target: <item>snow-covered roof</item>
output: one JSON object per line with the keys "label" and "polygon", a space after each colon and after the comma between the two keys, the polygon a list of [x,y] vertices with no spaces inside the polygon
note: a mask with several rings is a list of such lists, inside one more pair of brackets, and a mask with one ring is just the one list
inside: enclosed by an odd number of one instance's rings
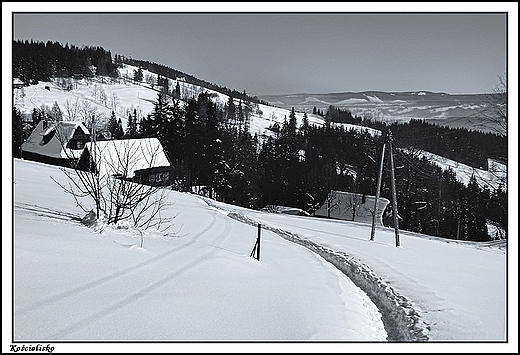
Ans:
{"label": "snow-covered roof", "polygon": [[159,167],[171,166],[168,160],[161,144],[157,138],[142,138],[140,139],[109,140],[95,142],[96,151],[93,151],[93,143],[89,142],[85,144],[84,155],[88,151],[96,165],[101,176],[106,176],[121,175],[131,179],[137,170]]}
{"label": "snow-covered roof", "polygon": [[83,149],[76,149],[64,148],[78,129],[85,135],[90,135],[89,130],[81,122],[73,121],[68,121],[50,122],[42,120],[37,125],[27,140],[22,145],[22,150],[26,152],[36,153],[42,155],[54,158],[68,159],[73,158],[80,158]]}
{"label": "snow-covered roof", "polygon": [[[332,190],[330,193],[331,200],[329,204],[326,200],[318,210],[316,210],[315,215],[320,216],[329,216],[329,212],[328,210],[330,207],[330,217],[338,219],[348,220],[352,220],[353,206],[356,205],[354,222],[372,223],[372,213],[375,203],[375,196],[371,195],[365,195],[363,204],[363,194],[343,191],[338,191]],[[390,201],[386,198],[379,196],[376,217],[378,224],[383,225],[382,216],[383,212]]]}

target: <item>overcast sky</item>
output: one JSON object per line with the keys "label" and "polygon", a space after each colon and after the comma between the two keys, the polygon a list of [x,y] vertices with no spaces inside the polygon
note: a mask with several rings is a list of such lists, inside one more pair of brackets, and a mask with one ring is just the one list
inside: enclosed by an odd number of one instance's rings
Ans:
{"label": "overcast sky", "polygon": [[[168,66],[212,83],[252,94],[321,93],[374,90],[389,91],[407,91],[424,90],[453,93],[481,93],[491,91],[498,83],[498,76],[506,73],[506,41],[507,27],[506,14],[502,12],[456,13],[345,13],[262,13],[256,12],[226,13],[220,12],[183,14],[179,13],[84,13],[20,13],[33,8],[13,9],[13,38],[17,40],[55,41],[77,45],[100,46],[111,52]],[[141,3],[139,11],[165,11],[151,4],[149,8]],[[92,6],[84,11],[104,11]],[[119,4],[115,10],[129,11]],[[170,4],[168,11],[174,11],[175,7]],[[204,10],[201,5],[193,11]]]}

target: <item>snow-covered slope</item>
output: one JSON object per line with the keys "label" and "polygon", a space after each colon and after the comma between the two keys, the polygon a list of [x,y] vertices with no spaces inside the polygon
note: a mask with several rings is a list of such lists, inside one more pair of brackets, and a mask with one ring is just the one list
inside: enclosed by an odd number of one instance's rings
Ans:
{"label": "snow-covered slope", "polygon": [[[67,79],[71,86],[72,90],[65,90],[62,84],[65,79],[59,78],[51,82],[44,82],[21,89],[14,89],[14,103],[23,113],[30,114],[35,107],[39,109],[45,105],[50,109],[56,101],[62,111],[65,120],[82,120],[88,110],[107,120],[113,110],[121,120],[125,129],[128,116],[135,109],[140,118],[153,111],[158,92],[157,86],[153,88],[145,79],[139,85],[133,82],[134,71],[138,68],[126,65],[120,70],[120,77],[116,80],[104,77],[97,77],[90,80],[83,79],[79,80]],[[295,107],[298,125],[302,124],[304,109],[309,113],[309,108],[318,103],[325,109],[332,104],[351,109],[352,105],[366,107],[377,105],[396,113],[397,107],[401,107],[400,114],[420,103],[430,111],[445,112],[447,105],[452,105],[457,99],[463,109],[481,109],[483,104],[479,95],[462,95],[456,96],[440,93],[421,92],[415,93],[392,93],[369,92],[365,93],[326,94],[316,97],[303,94],[266,97],[264,98],[284,98],[284,102],[276,101],[280,107],[257,104],[252,107],[250,126],[251,133],[261,136],[273,134],[267,129],[276,122],[282,124],[289,116],[291,107]],[[431,161],[444,168],[452,168],[460,180],[466,184],[473,173],[483,184],[497,188],[500,181],[488,171],[472,168],[428,152],[423,152]],[[204,90],[210,94],[221,108],[229,101],[228,95],[187,83],[181,78],[169,79],[169,87],[174,88],[178,82],[183,97],[195,97]],[[359,130],[375,136],[382,134],[379,130],[348,124],[335,124],[349,130]],[[308,114],[309,124],[319,126],[324,125],[324,119],[318,115]],[[142,70],[144,79],[156,75],[146,70]],[[328,102],[324,99],[331,101],[341,100],[337,102]],[[407,117],[396,115],[402,119]],[[240,101],[235,99],[237,105]]]}
{"label": "snow-covered slope", "polygon": [[478,185],[482,188],[488,188],[491,192],[500,188],[505,191],[507,191],[507,166],[503,164],[501,173],[497,173],[489,170],[478,169],[426,151],[420,151],[418,155],[420,157],[426,157],[431,162],[444,170],[450,170],[454,172],[457,180],[467,186],[469,183],[472,176],[474,176]]}
{"label": "snow-covered slope", "polygon": [[[484,244],[451,241],[410,233],[401,233],[401,247],[395,248],[393,229],[378,228],[374,242],[369,242],[370,225],[366,224],[259,212],[202,199],[198,196],[171,191],[170,197],[172,204],[166,214],[178,214],[166,235],[153,230],[145,232],[144,248],[139,248],[139,235],[130,228],[90,229],[77,222],[83,215],[74,202],[50,177],[63,182],[64,175],[57,167],[14,159],[14,341],[50,342],[54,340],[99,341],[144,340],[179,341],[193,340],[300,341],[378,341],[407,329],[411,338],[444,341],[504,341],[506,337],[506,305],[512,312],[514,304],[506,299],[506,242]],[[262,223],[260,262],[249,256],[257,236],[256,223]],[[380,317],[387,319],[385,331]]]}
{"label": "snow-covered slope", "polygon": [[[143,117],[152,111],[157,100],[158,88],[152,86],[145,80],[137,85],[133,81],[133,74],[137,67],[126,65],[119,70],[121,78],[115,79],[104,77],[96,77],[89,80],[83,79],[58,78],[50,82],[43,82],[20,89],[14,89],[14,104],[22,113],[30,114],[34,108],[41,109],[43,104],[50,109],[56,101],[63,114],[65,120],[83,120],[87,110],[93,111],[102,118],[108,119],[113,111],[122,122],[125,129],[129,114],[136,110],[139,117]],[[250,127],[251,133],[260,135],[269,134],[267,128],[276,122],[280,124],[289,119],[291,108],[284,108],[260,104],[256,104],[252,107]],[[196,97],[203,91],[207,92],[221,108],[230,100],[228,96],[219,92],[187,83],[181,78],[169,79],[169,88],[175,88],[178,82],[182,97]],[[324,120],[321,116],[308,113],[309,124],[319,126],[324,125]],[[297,124],[302,125],[303,112],[296,111]],[[365,131],[367,128],[347,124],[346,129],[359,129]],[[143,69],[143,77],[147,78],[155,74]],[[69,83],[70,90],[65,88],[64,82]],[[373,134],[378,134],[377,130],[368,130]],[[235,98],[235,104],[239,104],[239,100]]]}
{"label": "snow-covered slope", "polygon": [[353,281],[367,292],[383,312],[383,318],[389,311],[391,319],[407,324],[408,328],[419,338],[424,335],[435,341],[469,341],[473,340],[502,341],[506,339],[506,247],[506,240],[484,243],[448,240],[409,232],[400,232],[401,247],[395,247],[394,229],[378,227],[374,241],[369,241],[371,225],[363,223],[264,213],[215,202],[212,204],[251,223],[261,223],[285,238],[302,245],[317,253],[349,275]]}
{"label": "snow-covered slope", "polygon": [[172,205],[164,213],[164,217],[176,215],[168,231],[160,233],[156,230],[146,230],[143,248],[139,248],[139,233],[122,225],[118,228],[89,229],[77,221],[85,214],[76,206],[73,197],[66,194],[52,179],[65,183],[67,178],[59,168],[43,164],[14,159],[14,329],[13,340],[22,342],[83,341],[143,341],[147,340],[168,341],[384,341],[387,335],[379,313],[372,301],[343,274],[319,256],[264,229],[261,237],[261,261],[249,257],[257,236],[257,228],[234,220],[221,211],[208,205],[197,196],[172,191],[169,198]]}

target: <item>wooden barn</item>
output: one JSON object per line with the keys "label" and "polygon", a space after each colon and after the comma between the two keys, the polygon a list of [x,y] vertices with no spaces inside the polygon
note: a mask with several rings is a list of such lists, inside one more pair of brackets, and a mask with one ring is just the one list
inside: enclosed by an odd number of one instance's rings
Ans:
{"label": "wooden barn", "polygon": [[23,159],[31,160],[59,166],[72,167],[76,164],[83,151],[85,144],[90,141],[90,131],[80,122],[58,121],[58,122],[42,120],[37,125],[31,133],[27,140],[21,145]]}

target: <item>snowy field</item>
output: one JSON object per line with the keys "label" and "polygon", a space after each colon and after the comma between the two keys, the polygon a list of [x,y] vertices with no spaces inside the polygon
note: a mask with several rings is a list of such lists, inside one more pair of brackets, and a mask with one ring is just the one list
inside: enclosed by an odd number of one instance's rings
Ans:
{"label": "snowy field", "polygon": [[[143,248],[139,248],[139,235],[130,228],[87,228],[77,221],[85,214],[75,205],[73,198],[62,191],[50,177],[63,181],[66,177],[57,167],[14,159],[14,264],[14,308],[5,314],[13,314],[13,340],[22,342],[99,341],[196,341],[355,342],[360,346],[381,344],[407,327],[412,330],[411,339],[446,342],[489,341],[494,343],[479,345],[478,350],[500,348],[508,338],[507,325],[508,315],[517,310],[517,302],[506,298],[507,249],[504,242],[480,244],[439,239],[405,232],[401,232],[401,248],[394,247],[394,230],[380,227],[373,242],[368,241],[370,226],[365,224],[259,212],[201,199],[195,195],[171,192],[168,213],[176,216],[166,235],[150,230],[145,233]],[[249,257],[257,236],[256,222],[262,224],[260,262]],[[516,269],[509,268],[510,279],[516,280]]]}
{"label": "snowy field", "polygon": [[232,219],[194,195],[172,192],[170,196],[173,203],[168,213],[176,216],[166,236],[150,230],[146,233],[143,248],[139,248],[139,235],[130,229],[106,228],[102,230],[90,229],[77,222],[84,214],[50,177],[63,182],[67,178],[57,167],[15,159],[14,244],[14,340],[21,341],[101,340],[106,341],[136,340],[183,341],[299,341],[305,340],[360,341],[385,341],[387,335],[379,312],[370,299],[343,274],[318,255],[267,230],[262,233],[261,262],[249,257],[257,236],[257,228]]}

